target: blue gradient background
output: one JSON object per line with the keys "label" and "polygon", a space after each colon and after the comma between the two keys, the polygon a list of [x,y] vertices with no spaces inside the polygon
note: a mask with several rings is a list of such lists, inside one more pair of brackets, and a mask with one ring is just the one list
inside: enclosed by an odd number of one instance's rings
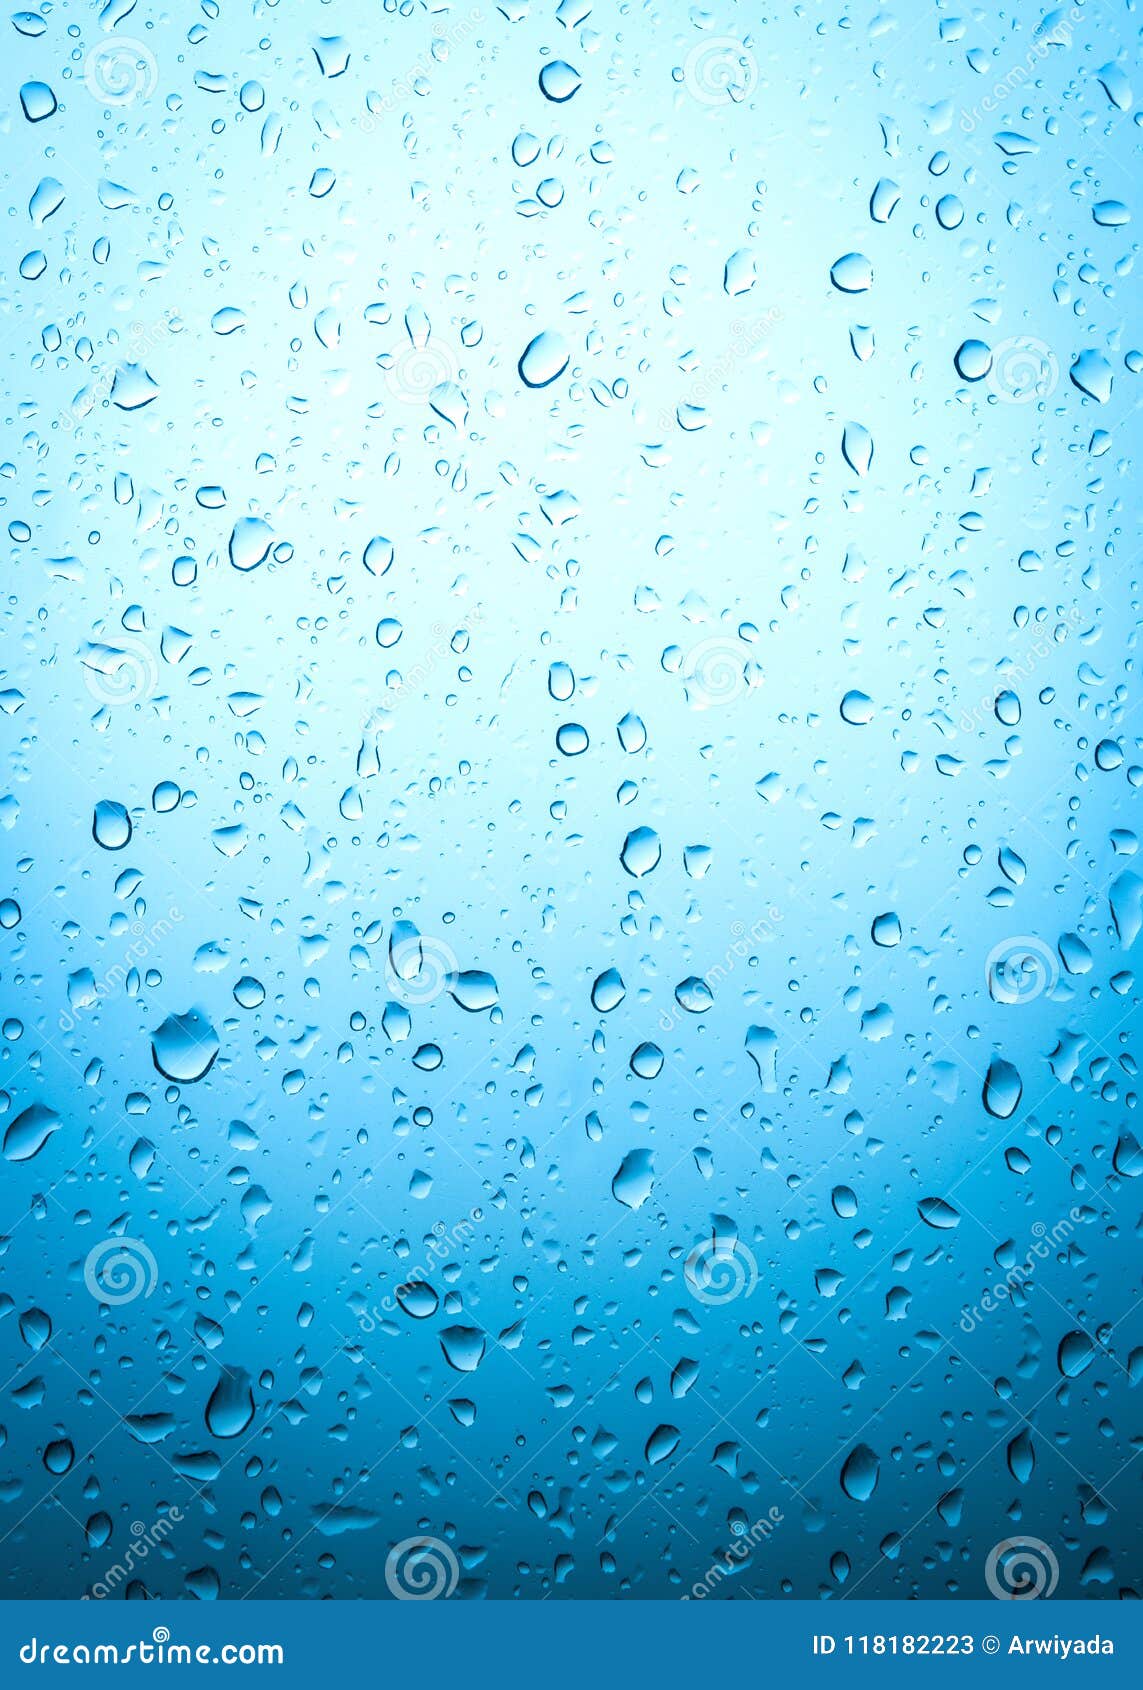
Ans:
{"label": "blue gradient background", "polygon": [[[1139,1198],[1111,1155],[1135,1129],[1139,992],[1108,894],[1136,853],[1139,370],[1134,224],[1095,222],[1093,205],[1133,199],[1140,129],[1107,65],[1138,84],[1135,26],[1124,9],[793,8],[316,6],[132,7],[45,6],[42,35],[5,26],[4,504],[6,539],[3,850],[4,1124],[38,1101],[62,1122],[38,1156],[3,1167],[2,1594],[81,1597],[164,1514],[179,1519],[137,1577],[154,1596],[381,1596],[390,1547],[422,1533],[451,1546],[463,1597],[680,1597],[758,1520],[778,1521],[710,1592],[725,1597],[981,1597],[990,1549],[1023,1533],[1052,1547],[1062,1595],[1113,1598],[1139,1589]],[[413,1005],[408,1039],[386,1037],[387,944],[398,919],[498,985],[498,1008],[468,1015],[446,991]],[[170,1088],[151,1062],[153,1030],[194,1005],[218,1032],[219,1058],[199,1083]],[[683,1264],[702,1240],[734,1236],[757,1272],[749,1292],[713,1307],[693,1296]],[[148,1294],[109,1307],[84,1284],[90,1251],[117,1236],[142,1242],[155,1265]],[[256,1413],[237,1438],[213,1437],[203,1414],[224,1367],[249,1374]],[[994,1001],[987,959],[1015,941],[1047,970],[1028,1002]],[[566,338],[569,369],[542,390],[520,381],[520,353],[545,328]],[[615,1201],[611,1180],[633,1148],[653,1153],[654,1186],[637,1210]],[[1001,1122],[980,1101],[994,1055],[1020,1070],[1020,1109]],[[248,573],[228,561],[233,526],[261,518],[276,549]],[[438,1337],[452,1323],[486,1334],[475,1373],[450,1370]],[[431,1320],[409,1319],[391,1297],[418,1266],[442,1299]],[[751,1024],[777,1032],[777,1089],[765,1093],[744,1045]],[[838,1479],[855,1444],[879,1455],[877,1490],[857,1503]],[[100,800],[128,807],[132,840],[112,854],[91,837]],[[98,50],[138,43],[139,87],[100,83]],[[619,857],[631,828],[657,831],[662,862],[636,881]],[[701,85],[702,53],[740,44],[739,83]],[[158,386],[150,404],[124,411],[111,383],[135,364]],[[568,103],[546,101],[537,77],[557,57],[583,77]],[[873,265],[869,292],[839,292],[829,268],[851,250]],[[1082,1376],[1062,1378],[1056,1347],[1078,1329],[1097,1346]],[[1025,1285],[980,1313],[985,1294],[1048,1235]],[[994,348],[989,377],[963,381],[953,359],[966,338]],[[1034,394],[1004,386],[1001,352],[1014,348],[1041,372]],[[875,443],[865,476],[842,457],[843,427],[860,421]],[[1068,377],[1082,352],[1107,360],[1104,403]],[[680,1012],[673,988],[688,975],[712,982],[709,1012]],[[597,1016],[591,982],[614,965],[628,995]],[[955,1231],[925,1226],[916,1204],[935,1194],[959,1211]],[[393,541],[394,566],[378,579],[360,561],[371,535]],[[18,90],[49,84],[59,109],[28,123]],[[436,382],[465,394],[460,428],[431,408]],[[44,177],[66,196],[40,227],[28,204]],[[747,250],[757,279],[731,298],[723,266]],[[323,76],[316,38],[341,37],[349,65]],[[556,730],[574,720],[591,739],[582,757],[560,755]],[[646,748],[625,752],[615,726],[630,711],[646,725]],[[144,1445],[126,1417],[169,1414],[168,1434]],[[1020,1483],[1005,1450],[1024,1431],[1037,1459]],[[641,1040],[665,1055],[653,1081],[628,1067]],[[901,191],[888,223],[868,214],[881,178]],[[39,1351],[18,1330],[31,1306],[53,1323]],[[896,911],[902,943],[875,946],[871,921]],[[69,1003],[68,976],[90,968],[97,1001]],[[550,663],[571,665],[575,696],[550,697]],[[864,727],[839,714],[851,689],[873,700]],[[240,1203],[255,1186],[272,1205],[253,1231]],[[679,1445],[652,1465],[645,1444],[667,1423]],[[66,1436],[76,1460],[56,1476],[43,1451]],[[681,1357],[700,1365],[685,1397],[669,1387]],[[556,490],[578,502],[562,527],[544,513]],[[964,222],[942,229],[933,207],[955,193]],[[244,975],[266,988],[254,1010],[233,997]],[[511,155],[521,129],[542,148],[526,168]],[[993,711],[1002,690],[1020,697],[1018,726]],[[1019,885],[997,863],[1005,847],[1027,866]]]}

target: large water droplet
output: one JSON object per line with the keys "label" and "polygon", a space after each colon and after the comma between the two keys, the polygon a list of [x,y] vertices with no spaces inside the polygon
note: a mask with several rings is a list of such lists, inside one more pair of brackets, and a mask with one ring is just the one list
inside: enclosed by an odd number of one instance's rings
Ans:
{"label": "large water droplet", "polygon": [[553,331],[545,330],[531,340],[520,357],[518,368],[520,376],[529,388],[541,388],[556,380],[567,367],[570,355],[567,345],[562,336]]}
{"label": "large water droplet", "polygon": [[837,259],[831,268],[830,275],[834,286],[840,291],[852,294],[867,291],[872,285],[873,277],[871,263],[866,256],[858,252],[850,252]]}
{"label": "large water droplet", "polygon": [[880,1470],[879,1458],[867,1444],[859,1443],[847,1457],[841,1471],[840,1480],[842,1488],[851,1499],[860,1502],[868,1501],[877,1487]]}
{"label": "large water droplet", "polygon": [[944,1199],[937,1196],[930,1196],[921,1199],[917,1205],[919,1217],[929,1226],[938,1230],[952,1230],[959,1226],[960,1216],[956,1209]]}
{"label": "large water droplet", "polygon": [[60,1116],[49,1106],[39,1103],[34,1103],[22,1111],[7,1127],[3,1142],[3,1154],[10,1162],[20,1162],[29,1160],[38,1154],[48,1140],[63,1125]]}
{"label": "large water droplet", "polygon": [[607,969],[597,976],[593,984],[591,992],[592,1004],[599,1013],[603,1014],[611,1012],[622,1002],[626,994],[626,989],[619,971],[613,967]]}
{"label": "large water droplet", "polygon": [[237,1437],[243,1432],[253,1419],[255,1407],[249,1374],[243,1368],[224,1366],[219,1379],[206,1405],[205,1416],[206,1425],[212,1436],[222,1439]]}
{"label": "large water droplet", "polygon": [[132,836],[132,823],[128,812],[124,805],[114,800],[101,800],[94,807],[92,834],[96,843],[106,850],[117,851],[126,847]]}
{"label": "large water droplet", "polygon": [[1076,1377],[1084,1372],[1094,1359],[1096,1354],[1095,1344],[1088,1334],[1080,1330],[1073,1330],[1066,1333],[1060,1341],[1057,1354],[1057,1362],[1060,1373],[1066,1377]]}
{"label": "large water droplet", "polygon": [[463,1325],[454,1325],[440,1331],[440,1344],[446,1359],[452,1368],[460,1372],[474,1372],[485,1355],[486,1342],[484,1335],[476,1328]]}
{"label": "large water droplet", "polygon": [[1017,1069],[1004,1058],[992,1057],[983,1086],[982,1100],[987,1111],[997,1119],[1006,1119],[1012,1116],[1019,1104],[1022,1094],[1022,1081]]}
{"label": "large water droplet", "polygon": [[631,1209],[639,1209],[650,1195],[653,1184],[653,1154],[650,1149],[638,1148],[629,1151],[623,1160],[612,1181],[612,1194],[619,1203]]}
{"label": "large water droplet", "polygon": [[656,868],[661,858],[661,844],[658,834],[650,828],[643,826],[634,830],[627,835],[621,854],[622,865],[632,877],[641,878]]}
{"label": "large water droplet", "polygon": [[563,103],[571,99],[579,90],[582,79],[572,66],[565,61],[558,59],[544,65],[539,74],[539,85],[546,98],[555,103]]}
{"label": "large water droplet", "polygon": [[168,1079],[181,1084],[196,1083],[205,1077],[219,1053],[219,1040],[211,1023],[200,1010],[193,1008],[183,1013],[172,1013],[152,1035],[152,1055],[156,1069]]}

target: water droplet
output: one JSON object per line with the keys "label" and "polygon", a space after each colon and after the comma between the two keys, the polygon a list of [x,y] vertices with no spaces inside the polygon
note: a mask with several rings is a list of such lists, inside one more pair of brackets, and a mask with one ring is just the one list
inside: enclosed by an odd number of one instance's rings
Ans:
{"label": "water droplet", "polygon": [[936,1196],[921,1198],[917,1206],[919,1217],[930,1227],[940,1230],[953,1230],[959,1225],[960,1216],[954,1207],[945,1200]]}
{"label": "water droplet", "polygon": [[191,1084],[202,1080],[209,1071],[219,1052],[219,1040],[211,1023],[200,1010],[193,1008],[183,1013],[172,1013],[152,1035],[152,1054],[155,1067],[165,1078],[180,1084]]}
{"label": "water droplet", "polygon": [[864,693],[858,690],[851,690],[844,695],[840,707],[840,713],[843,720],[852,725],[867,725],[872,721],[874,714],[873,701]]}
{"label": "water droplet", "polygon": [[452,1325],[442,1330],[439,1335],[441,1348],[449,1365],[458,1372],[474,1372],[484,1358],[486,1343],[484,1335],[476,1328],[464,1325]]}
{"label": "water droplet", "polygon": [[868,257],[858,252],[850,252],[835,260],[830,272],[831,281],[837,290],[850,294],[864,292],[872,287],[873,279],[872,267]]}
{"label": "water droplet", "polygon": [[840,1482],[845,1494],[856,1502],[867,1502],[876,1490],[880,1472],[880,1463],[877,1454],[867,1445],[859,1442],[846,1459],[841,1471]]}
{"label": "water droplet", "polygon": [[527,386],[534,389],[545,387],[557,379],[568,366],[570,355],[567,345],[562,336],[553,331],[545,330],[530,341],[519,359],[519,374]]}
{"label": "water droplet", "polygon": [[649,1149],[639,1148],[629,1151],[623,1160],[612,1181],[612,1193],[617,1202],[631,1209],[639,1209],[650,1195],[654,1180],[653,1154]]}
{"label": "water droplet", "polygon": [[621,854],[621,862],[628,874],[635,878],[641,878],[655,869],[661,860],[662,848],[658,834],[648,827],[642,826],[627,834]]}
{"label": "water droplet", "polygon": [[990,347],[984,342],[977,339],[967,339],[961,343],[955,355],[955,364],[957,371],[963,379],[973,382],[983,379],[991,371],[993,361]]}
{"label": "water droplet", "polygon": [[845,424],[842,439],[842,450],[845,460],[857,476],[863,477],[869,473],[874,453],[874,443],[869,430],[862,424],[855,422]]}
{"label": "water droplet", "polygon": [[1059,1372],[1066,1377],[1072,1378],[1080,1375],[1089,1367],[1095,1358],[1096,1348],[1091,1338],[1084,1331],[1073,1330],[1066,1333],[1059,1342],[1057,1354],[1057,1361]]}
{"label": "water droplet", "polygon": [[580,89],[582,80],[572,66],[565,61],[557,59],[544,65],[539,73],[539,86],[546,98],[554,103],[563,103],[571,99]]}
{"label": "water droplet", "polygon": [[11,1162],[28,1161],[39,1153],[52,1135],[62,1127],[61,1117],[49,1106],[34,1102],[18,1114],[6,1129],[3,1144],[3,1154]]}
{"label": "water droplet", "polygon": [[243,1368],[224,1366],[206,1405],[205,1414],[206,1425],[212,1436],[222,1439],[236,1438],[248,1427],[254,1416],[255,1406],[249,1375]]}
{"label": "water droplet", "polygon": [[669,1458],[680,1442],[681,1434],[678,1428],[668,1424],[661,1424],[650,1435],[645,1446],[645,1459],[649,1465],[656,1465]]}
{"label": "water droplet", "polygon": [[101,800],[94,808],[92,832],[94,840],[105,850],[117,851],[126,847],[132,836],[132,824],[128,811],[121,803],[111,800]]}
{"label": "water droplet", "polygon": [[613,967],[605,970],[597,976],[592,986],[591,995],[592,1004],[600,1014],[610,1013],[622,1002],[626,994],[626,989],[620,973]]}
{"label": "water droplet", "polygon": [[983,1086],[982,1099],[986,1110],[997,1119],[1006,1119],[1012,1116],[1018,1107],[1022,1094],[1022,1080],[1016,1068],[1004,1058],[992,1057]]}

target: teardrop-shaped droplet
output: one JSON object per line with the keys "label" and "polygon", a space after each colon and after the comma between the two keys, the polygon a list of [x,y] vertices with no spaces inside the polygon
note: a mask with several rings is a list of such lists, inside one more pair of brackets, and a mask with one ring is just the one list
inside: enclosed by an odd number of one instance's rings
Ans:
{"label": "teardrop-shaped droplet", "polygon": [[208,1401],[205,1412],[206,1425],[212,1436],[223,1439],[237,1437],[244,1431],[254,1417],[255,1407],[249,1374],[242,1368],[222,1367],[220,1378]]}
{"label": "teardrop-shaped droplet", "polygon": [[1057,1357],[1058,1368],[1061,1374],[1068,1378],[1076,1377],[1083,1373],[1095,1358],[1096,1350],[1095,1344],[1088,1334],[1080,1330],[1072,1330],[1065,1334],[1059,1343]]}
{"label": "teardrop-shaped droplet", "polygon": [[842,1489],[853,1501],[866,1502],[873,1494],[879,1481],[880,1465],[878,1455],[867,1445],[859,1442],[848,1456],[842,1468],[840,1478]]}
{"label": "teardrop-shaped droplet", "polygon": [[1018,1107],[1022,1094],[1022,1080],[1016,1068],[1004,1058],[993,1057],[989,1065],[982,1091],[982,1100],[986,1109],[996,1119],[1006,1119],[1012,1116]]}
{"label": "teardrop-shaped droplet", "polygon": [[667,1459],[678,1446],[681,1436],[679,1429],[669,1424],[662,1424],[652,1432],[645,1446],[645,1458],[649,1465],[655,1465]]}
{"label": "teardrop-shaped droplet", "polygon": [[553,331],[545,330],[529,342],[520,358],[518,367],[520,376],[527,386],[534,389],[546,386],[556,380],[567,367],[570,357],[568,348],[562,336]]}
{"label": "teardrop-shaped droplet", "polygon": [[944,1199],[936,1196],[921,1198],[917,1206],[919,1217],[930,1227],[940,1230],[953,1230],[959,1225],[960,1216],[957,1210]]}
{"label": "teardrop-shaped droplet", "polygon": [[96,843],[106,850],[117,851],[126,847],[132,836],[132,825],[130,817],[124,805],[114,800],[101,800],[94,807],[92,833]]}

